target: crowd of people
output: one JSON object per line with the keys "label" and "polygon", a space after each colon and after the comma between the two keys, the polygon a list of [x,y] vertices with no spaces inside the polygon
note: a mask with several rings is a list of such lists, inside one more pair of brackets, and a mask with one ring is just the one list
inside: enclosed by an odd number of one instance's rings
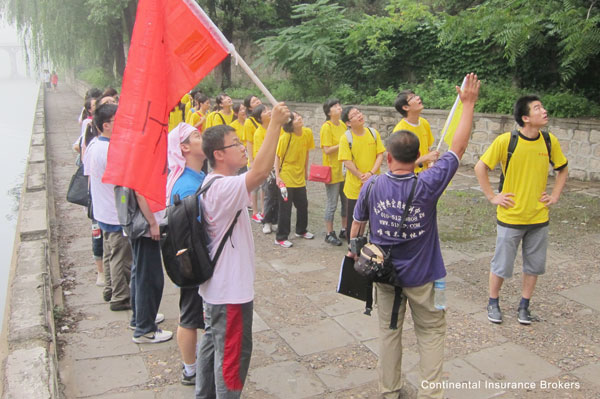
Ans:
{"label": "crowd of people", "polygon": [[[182,385],[194,385],[196,398],[239,398],[248,372],[252,349],[252,327],[255,267],[252,222],[262,224],[262,234],[275,234],[274,244],[290,249],[292,204],[296,210],[295,237],[313,239],[315,235],[308,230],[308,199],[309,153],[315,146],[313,132],[303,124],[302,116],[282,103],[269,107],[252,94],[236,105],[225,92],[217,96],[212,111],[210,98],[196,89],[183,97],[169,114],[167,195],[165,207],[175,199],[193,195],[202,185],[211,184],[202,198],[212,257],[233,221],[234,227],[217,260],[213,276],[197,288],[180,288],[179,321],[176,336],[182,359]],[[453,177],[468,144],[480,83],[475,74],[468,74],[463,89],[456,87],[464,108],[448,153],[431,150],[434,138],[429,124],[421,115],[424,108],[421,98],[411,90],[400,91],[394,105],[402,118],[384,143],[378,130],[366,125],[364,116],[357,106],[344,106],[335,98],[323,103],[324,120],[319,133],[322,165],[331,168],[330,178],[325,184],[326,200],[324,216],[325,245],[341,246],[344,239],[349,245],[348,256],[357,258],[356,240],[370,224],[369,240],[388,253],[396,274],[394,282],[375,282],[380,332],[379,386],[382,397],[397,398],[401,389],[402,323],[409,302],[420,352],[420,379],[432,382],[441,381],[446,326],[445,311],[434,307],[433,282],[446,276],[440,247],[436,216],[437,201]],[[523,245],[523,293],[517,316],[520,324],[531,324],[529,304],[538,276],[544,273],[547,242],[548,207],[558,201],[567,177],[567,161],[555,136],[541,133],[549,118],[539,98],[532,96],[520,98],[515,105],[515,119],[520,129],[498,136],[474,168],[484,193],[491,203],[498,206],[498,239],[490,271],[488,318],[493,323],[503,322],[498,299],[503,280],[511,276],[519,242]],[[135,193],[140,208],[149,226],[148,234],[134,240],[124,235],[118,220],[113,186],[102,182],[119,98],[116,90],[89,90],[80,116],[81,134],[73,145],[90,180],[92,231],[92,250],[97,269],[97,286],[103,286],[103,296],[112,311],[131,310],[132,341],[138,344],[165,342],[174,334],[159,327],[165,316],[158,313],[164,282],[159,242],[164,210],[152,214],[143,195]],[[495,194],[489,182],[488,172],[501,162],[505,178],[504,189]],[[444,392],[438,385],[419,386],[419,397],[441,398]],[[552,193],[545,193],[549,158],[558,174]],[[333,220],[339,203],[341,210],[341,225],[338,234]],[[407,211],[406,225],[391,226]],[[385,159],[389,171],[381,176],[381,164]],[[413,204],[405,206],[409,195]]]}

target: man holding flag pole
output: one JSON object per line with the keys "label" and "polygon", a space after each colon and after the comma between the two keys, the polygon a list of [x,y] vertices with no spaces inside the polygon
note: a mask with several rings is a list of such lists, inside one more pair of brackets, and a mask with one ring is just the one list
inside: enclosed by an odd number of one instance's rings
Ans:
{"label": "man holding flag pole", "polygon": [[[272,118],[264,143],[255,160],[253,170],[238,176],[237,171],[247,163],[246,152],[232,128],[225,125],[206,130],[203,137],[203,149],[214,170],[213,174],[221,176],[208,191],[206,208],[209,221],[209,233],[217,243],[231,222],[228,212],[246,208],[249,203],[249,193],[263,183],[272,168],[281,125],[289,119],[289,109],[277,102],[223,35],[194,0],[140,0],[124,75],[120,105],[115,117],[115,124],[103,182],[128,187],[147,200],[149,211],[156,212],[165,208],[167,169],[167,141],[169,112],[179,100],[229,54],[235,59],[274,107]],[[244,211],[228,242],[235,245],[226,245],[219,259],[213,277],[200,286],[200,292],[205,300],[206,330],[199,349],[196,385],[196,398],[240,398],[248,369],[252,347],[251,333],[254,292],[254,247],[248,214]],[[212,257],[217,248],[210,249]],[[243,264],[239,259],[248,259]],[[211,181],[210,174],[205,181]],[[222,206],[226,202],[232,206]]]}

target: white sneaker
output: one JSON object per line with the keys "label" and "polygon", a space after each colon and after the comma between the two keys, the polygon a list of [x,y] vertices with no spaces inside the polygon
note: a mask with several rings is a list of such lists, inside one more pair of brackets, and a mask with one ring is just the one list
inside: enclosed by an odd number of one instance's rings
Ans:
{"label": "white sneaker", "polygon": [[104,287],[105,285],[105,280],[104,273],[97,272],[97,277],[95,285],[99,287]]}
{"label": "white sneaker", "polygon": [[171,339],[174,334],[170,331],[162,330],[158,328],[155,332],[149,333],[139,337],[132,337],[132,341],[139,344],[146,343],[158,343],[167,341]]}
{"label": "white sneaker", "polygon": [[299,237],[307,239],[313,239],[315,235],[307,231],[303,234],[295,234],[296,237]]}
{"label": "white sneaker", "polygon": [[[162,323],[165,319],[165,318],[164,314],[158,313],[155,319],[155,323],[158,324]],[[128,327],[129,329],[134,330],[136,329],[136,326],[129,324]]]}
{"label": "white sneaker", "polygon": [[264,234],[268,234],[272,233],[272,228],[270,223],[264,223],[262,230],[262,231]]}
{"label": "white sneaker", "polygon": [[275,240],[275,244],[280,246],[284,248],[288,248],[292,247],[293,244],[290,241],[286,240],[280,240],[282,241]]}

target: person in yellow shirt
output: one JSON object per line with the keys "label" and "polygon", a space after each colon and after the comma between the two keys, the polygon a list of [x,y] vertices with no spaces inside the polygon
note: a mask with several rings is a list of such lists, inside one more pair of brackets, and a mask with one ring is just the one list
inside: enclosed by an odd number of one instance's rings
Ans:
{"label": "person in yellow shirt", "polygon": [[217,96],[215,101],[216,103],[215,110],[208,117],[207,125],[206,128],[219,125],[229,125],[233,121],[234,113],[232,108],[233,106],[233,102],[231,98],[226,93],[222,93]]}
{"label": "person in yellow shirt", "polygon": [[[529,303],[539,275],[545,274],[546,253],[548,237],[549,207],[557,203],[567,180],[568,172],[567,161],[555,136],[541,130],[548,124],[548,114],[538,97],[529,95],[517,99],[514,108],[514,116],[520,130],[499,135],[481,157],[475,167],[475,173],[485,196],[492,204],[497,206],[497,236],[495,253],[492,259],[489,280],[488,320],[494,323],[501,323],[503,319],[499,304],[499,292],[505,279],[512,277],[513,269],[518,247],[522,243],[523,266],[522,281],[522,296],[517,313],[517,320],[522,324],[527,325],[531,323],[531,315],[529,311]],[[492,190],[487,170],[493,170],[500,162],[505,179],[501,191],[497,194]],[[553,165],[556,175],[555,183],[550,195],[546,189],[549,164]],[[513,136],[517,141],[509,161],[508,149]]]}
{"label": "person in yellow shirt", "polygon": [[[338,99],[329,99],[324,103],[323,108],[326,117],[326,121],[322,126],[320,130],[320,144],[323,153],[322,158],[322,165],[331,167],[331,181],[325,185],[326,191],[325,224],[326,231],[325,242],[335,246],[339,246],[343,243],[339,239],[345,239],[347,222],[346,211],[346,204],[347,200],[343,191],[344,185],[344,177],[343,173],[342,162],[338,160],[338,152],[340,139],[347,129],[346,124],[341,121],[342,108]],[[339,196],[341,203],[341,223],[342,227],[338,239],[333,226],[334,217]]]}
{"label": "person in yellow shirt", "polygon": [[[244,105],[241,103],[233,106],[234,115],[234,119],[230,125],[234,128],[239,139],[241,143],[244,143],[244,124],[247,118],[246,109]],[[246,172],[248,169],[247,165],[240,169],[239,174]]]}
{"label": "person in yellow shirt", "polygon": [[372,176],[380,173],[380,168],[385,150],[379,133],[376,129],[365,127],[363,114],[357,107],[349,106],[342,110],[341,119],[346,125],[348,130],[340,139],[338,153],[338,160],[343,161],[345,167],[347,171],[344,186],[344,193],[347,198],[347,223],[346,230],[350,231],[354,210],[362,185]]}
{"label": "person in yellow shirt", "polygon": [[275,168],[277,187],[284,187],[287,192],[287,199],[278,194],[279,205],[278,226],[275,240],[275,244],[288,249],[292,244],[288,239],[290,231],[292,204],[296,209],[296,219],[295,236],[307,239],[313,239],[315,235],[307,231],[308,219],[308,204],[306,186],[306,181],[308,174],[308,163],[309,151],[314,148],[314,141],[312,130],[303,126],[303,118],[297,113],[293,111],[291,120],[283,126],[284,133],[280,136],[276,153]]}
{"label": "person in yellow shirt", "polygon": [[[269,186],[275,185],[273,180],[268,178],[260,188],[263,194],[264,200],[260,202],[257,206],[253,208],[254,213],[250,219],[258,223],[263,223],[263,230],[266,234],[270,233],[270,225],[276,223],[278,210],[276,196],[272,195],[273,188],[269,191]],[[253,109],[252,117],[258,122],[258,126],[254,133],[252,152],[253,150],[253,158],[255,158],[266,136],[266,131],[270,122],[271,116],[271,108],[261,104]],[[265,231],[265,223],[269,226],[269,232]],[[259,205],[262,211],[259,213],[257,208]]]}
{"label": "person in yellow shirt", "polygon": [[439,150],[430,151],[430,147],[434,144],[434,138],[428,121],[420,116],[424,108],[421,98],[411,90],[403,90],[397,97],[394,104],[395,109],[403,116],[402,120],[394,127],[393,132],[404,130],[410,131],[418,137],[419,141],[419,157],[415,164],[415,173],[418,173],[428,168],[430,164],[436,161],[439,157]]}
{"label": "person in yellow shirt", "polygon": [[[248,155],[248,168],[251,168],[254,160],[253,153],[254,155],[253,148],[254,133],[260,124],[252,117],[253,109],[262,104],[261,100],[257,97],[253,95],[249,95],[244,99],[243,103],[246,108],[246,112],[248,116],[244,124],[244,141]],[[258,203],[263,203],[263,198],[259,196],[260,189],[257,189],[251,193],[251,197],[252,209],[256,211],[258,208]],[[259,221],[262,220],[262,215],[258,213],[260,217]]]}
{"label": "person in yellow shirt", "polygon": [[198,131],[202,133],[206,129],[206,125],[207,115],[210,109],[210,98],[202,93],[197,93],[194,100],[195,102],[195,112],[192,113],[187,123],[195,127]]}

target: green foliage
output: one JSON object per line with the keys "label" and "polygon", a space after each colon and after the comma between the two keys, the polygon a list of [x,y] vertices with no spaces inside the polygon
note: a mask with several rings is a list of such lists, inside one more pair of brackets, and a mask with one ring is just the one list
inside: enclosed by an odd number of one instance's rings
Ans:
{"label": "green foliage", "polygon": [[80,72],[77,77],[82,80],[88,83],[93,87],[96,87],[102,89],[108,87],[112,87],[117,88],[121,86],[120,80],[116,80],[113,75],[108,73],[103,69],[99,67],[94,67],[92,68],[86,69]]}

